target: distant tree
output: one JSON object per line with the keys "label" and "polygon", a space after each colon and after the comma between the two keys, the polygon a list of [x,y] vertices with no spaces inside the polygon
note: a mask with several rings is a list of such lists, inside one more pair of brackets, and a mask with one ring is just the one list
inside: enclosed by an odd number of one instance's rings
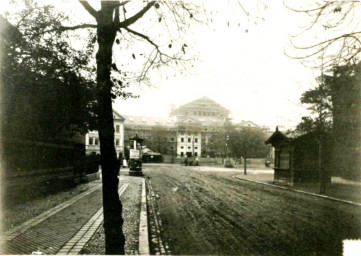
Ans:
{"label": "distant tree", "polygon": [[332,105],[331,90],[330,85],[325,82],[327,76],[323,75],[317,79],[318,83],[317,87],[309,90],[303,93],[301,97],[301,103],[308,105],[308,108],[311,112],[312,116],[303,117],[301,123],[297,125],[296,130],[302,134],[313,132],[329,132],[332,127]]}
{"label": "distant tree", "polygon": [[353,64],[338,66],[332,70],[332,75],[325,77],[325,83],[329,85],[331,90],[333,126],[332,133],[334,146],[333,161],[336,172],[345,178],[361,180],[361,110],[361,61],[357,64]]}
{"label": "distant tree", "polygon": [[303,117],[301,123],[297,125],[296,131],[303,133],[317,133],[321,149],[324,142],[322,139],[326,134],[329,139],[331,134],[333,148],[332,159],[324,159],[324,161],[332,161],[333,169],[334,174],[342,176],[346,178],[359,179],[360,175],[359,170],[360,170],[361,118],[361,80],[360,76],[361,72],[361,63],[356,64],[352,64],[336,66],[329,72],[318,79],[319,83],[316,88],[305,92],[301,98],[301,102],[309,105],[314,116]]}
{"label": "distant tree", "polygon": [[262,129],[245,127],[238,130],[234,130],[230,139],[230,143],[233,155],[237,157],[250,158],[264,158],[267,154],[269,147],[265,145],[265,141],[268,135],[261,130]]}
{"label": "distant tree", "polygon": [[237,158],[263,158],[266,156],[270,146],[265,145],[265,141],[267,138],[267,134],[260,129],[256,128],[242,127],[244,128],[238,128],[230,122],[226,122],[224,126],[216,132],[211,135],[210,142],[208,146],[212,148],[215,152],[220,152],[220,155],[224,157],[226,156],[227,150],[229,156]]}
{"label": "distant tree", "polygon": [[155,126],[150,133],[150,136],[146,139],[145,144],[151,149],[162,154],[170,154],[174,153],[174,149],[175,145],[174,141],[170,141],[174,134],[174,131],[162,126]]}

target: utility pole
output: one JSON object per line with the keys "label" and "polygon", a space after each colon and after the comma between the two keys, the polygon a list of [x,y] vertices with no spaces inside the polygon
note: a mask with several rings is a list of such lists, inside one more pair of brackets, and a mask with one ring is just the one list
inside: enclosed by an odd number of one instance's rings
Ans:
{"label": "utility pole", "polygon": [[247,144],[246,142],[248,135],[248,128],[246,128],[245,127],[246,131],[243,142],[243,147],[244,163],[244,175],[247,175],[247,147],[246,149]]}
{"label": "utility pole", "polygon": [[226,138],[226,159],[228,159],[228,145],[229,139],[229,135],[227,135]]}
{"label": "utility pole", "polygon": [[324,126],[323,105],[323,100],[324,80],[323,59],[322,60],[321,78],[322,80],[320,84],[320,100],[318,108],[319,116],[319,125],[318,130],[319,136],[318,140],[319,148],[318,164],[319,180],[319,192],[320,194],[324,194],[326,192],[325,175],[323,168],[323,161],[322,157],[323,151],[323,138]]}
{"label": "utility pole", "polygon": [[243,144],[244,151],[244,155],[243,153],[244,157],[244,175],[247,175],[247,158],[246,154],[247,156],[246,151],[246,137],[244,140],[244,146]]}

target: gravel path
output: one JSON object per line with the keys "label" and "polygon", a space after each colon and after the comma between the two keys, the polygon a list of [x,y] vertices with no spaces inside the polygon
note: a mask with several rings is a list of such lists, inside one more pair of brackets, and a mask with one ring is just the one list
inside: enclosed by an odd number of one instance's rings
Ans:
{"label": "gravel path", "polygon": [[[121,172],[121,176],[119,176],[121,183],[130,183],[127,189],[121,197],[121,201],[123,205],[123,218],[124,220],[123,231],[126,238],[125,251],[126,255],[138,255],[138,249],[139,227],[140,205],[141,188],[142,182],[142,178],[137,177],[133,177],[127,176],[126,172]],[[84,247],[80,254],[95,255],[105,255],[105,248],[104,231],[102,225],[101,226],[89,243]]]}

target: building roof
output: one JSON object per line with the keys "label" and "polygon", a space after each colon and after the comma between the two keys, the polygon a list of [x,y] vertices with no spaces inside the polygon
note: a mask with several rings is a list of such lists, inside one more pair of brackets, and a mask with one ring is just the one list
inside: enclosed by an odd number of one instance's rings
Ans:
{"label": "building roof", "polygon": [[265,144],[272,144],[272,146],[275,146],[279,144],[289,140],[288,137],[278,130],[278,127],[276,127],[276,131],[265,141]]}
{"label": "building roof", "polygon": [[246,127],[257,128],[261,128],[261,127],[253,122],[248,120],[246,121],[247,120],[242,120],[241,122],[236,124],[237,127]]}
{"label": "building roof", "polygon": [[174,120],[168,117],[141,116],[127,115],[123,115],[124,119],[125,117],[124,124],[125,126],[129,125],[142,126],[160,126],[172,127],[176,126]]}
{"label": "building roof", "polygon": [[173,115],[180,111],[189,110],[200,110],[209,111],[213,109],[218,111],[221,112],[229,114],[230,112],[231,111],[227,109],[211,99],[207,97],[203,97],[199,98],[190,102],[180,106],[172,111],[170,115],[174,114]]}
{"label": "building roof", "polygon": [[113,115],[114,119],[115,119],[123,121],[126,119],[115,110],[113,108]]}
{"label": "building roof", "polygon": [[193,116],[191,117],[185,116],[178,118],[178,119],[176,123],[180,125],[189,123],[198,124],[201,126],[222,126],[224,125],[224,121],[219,119],[219,118],[203,116],[201,117],[197,117]]}
{"label": "building roof", "polygon": [[19,40],[18,43],[23,42],[22,35],[18,29],[14,26],[6,19],[1,15],[0,16],[0,32],[1,38],[2,40],[12,38]]}

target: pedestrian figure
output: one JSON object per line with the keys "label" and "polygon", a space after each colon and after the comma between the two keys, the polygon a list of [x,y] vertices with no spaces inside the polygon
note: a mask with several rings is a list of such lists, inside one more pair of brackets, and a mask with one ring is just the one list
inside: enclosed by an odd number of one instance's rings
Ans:
{"label": "pedestrian figure", "polygon": [[184,165],[187,166],[188,165],[188,161],[187,156],[185,156]]}

